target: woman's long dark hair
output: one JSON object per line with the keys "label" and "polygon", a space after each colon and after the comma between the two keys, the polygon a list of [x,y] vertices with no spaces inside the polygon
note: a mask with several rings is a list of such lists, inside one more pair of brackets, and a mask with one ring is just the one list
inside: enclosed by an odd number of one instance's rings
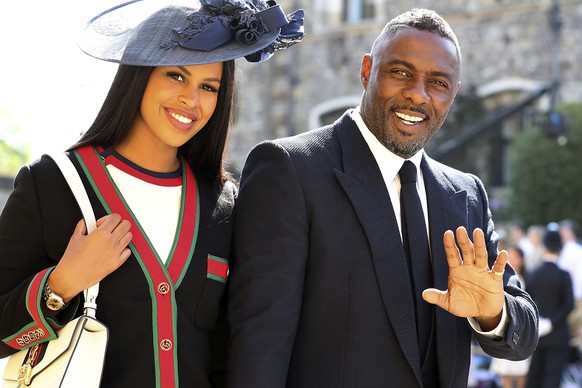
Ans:
{"label": "woman's long dark hair", "polygon": [[[151,74],[153,67],[120,65],[104,102],[93,123],[72,148],[91,144],[105,147],[117,145],[128,133],[135,118],[139,114],[142,98]],[[204,174],[221,186],[231,178],[225,167],[224,159],[234,111],[235,75],[234,59],[223,63],[223,68],[221,82],[216,109],[207,124],[191,139],[179,148],[179,152],[187,161],[195,172]]]}

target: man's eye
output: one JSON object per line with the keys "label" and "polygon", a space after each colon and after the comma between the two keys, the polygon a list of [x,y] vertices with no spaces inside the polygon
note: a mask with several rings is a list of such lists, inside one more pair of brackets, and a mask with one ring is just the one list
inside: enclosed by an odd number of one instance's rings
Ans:
{"label": "man's eye", "polygon": [[448,89],[448,84],[446,82],[439,80],[435,80],[434,79],[433,84],[435,84],[441,87]]}

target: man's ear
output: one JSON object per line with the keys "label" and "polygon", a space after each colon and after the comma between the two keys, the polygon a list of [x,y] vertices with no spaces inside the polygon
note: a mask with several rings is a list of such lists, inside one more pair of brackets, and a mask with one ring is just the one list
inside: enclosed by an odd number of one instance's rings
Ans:
{"label": "man's ear", "polygon": [[370,54],[365,54],[361,62],[360,76],[361,84],[363,85],[364,89],[366,89],[368,84],[372,65],[372,58]]}
{"label": "man's ear", "polygon": [[456,89],[454,94],[454,98],[455,98],[457,94],[460,89],[461,85],[461,81],[459,81],[456,86]]}

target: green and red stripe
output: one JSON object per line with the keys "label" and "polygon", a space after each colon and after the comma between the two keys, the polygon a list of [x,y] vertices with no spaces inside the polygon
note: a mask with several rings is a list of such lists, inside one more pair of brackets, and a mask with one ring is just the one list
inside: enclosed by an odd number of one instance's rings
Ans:
{"label": "green and red stripe", "polygon": [[[182,160],[183,181],[182,190],[182,201],[179,230],[180,234],[175,242],[167,263],[167,269],[160,260],[138,221],[125,202],[121,194],[109,174],[97,150],[89,145],[78,149],[75,153],[102,204],[109,213],[119,213],[122,218],[131,220],[134,226],[138,229],[139,233],[132,229],[133,238],[130,247],[140,264],[150,287],[150,293],[152,297],[152,311],[155,324],[153,331],[154,348],[156,352],[155,357],[159,366],[156,370],[157,386],[167,388],[179,386],[178,379],[176,356],[176,329],[175,292],[189,264],[195,246],[199,220],[197,184],[194,175],[186,162]],[[169,285],[164,294],[158,292],[158,285]],[[164,345],[170,349],[161,350]]]}

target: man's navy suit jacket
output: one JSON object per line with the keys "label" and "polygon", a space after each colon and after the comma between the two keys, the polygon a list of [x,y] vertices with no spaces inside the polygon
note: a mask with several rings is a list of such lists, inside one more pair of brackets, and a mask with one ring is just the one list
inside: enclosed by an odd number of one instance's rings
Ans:
{"label": "man's navy suit jacket", "polygon": [[[398,226],[387,190],[376,161],[348,111],[332,125],[289,138],[263,142],[252,150],[243,169],[238,200],[235,209],[234,256],[229,289],[229,316],[231,328],[231,342],[229,352],[229,380],[232,387],[420,387],[420,365],[415,326],[413,294]],[[456,317],[438,307],[436,314],[436,340],[441,387],[461,387],[467,385],[472,337],[476,338],[485,351],[496,357],[523,359],[531,354],[537,343],[537,309],[528,295],[518,287],[517,275],[508,267],[504,276],[509,323],[504,339],[490,339],[473,332],[466,318]],[[478,177],[455,170],[424,156],[421,164],[427,196],[431,248],[435,287],[446,291],[449,271],[443,244],[443,233],[463,225],[470,231],[481,227],[485,233],[491,266],[497,254],[497,236],[494,231],[485,190]]]}

